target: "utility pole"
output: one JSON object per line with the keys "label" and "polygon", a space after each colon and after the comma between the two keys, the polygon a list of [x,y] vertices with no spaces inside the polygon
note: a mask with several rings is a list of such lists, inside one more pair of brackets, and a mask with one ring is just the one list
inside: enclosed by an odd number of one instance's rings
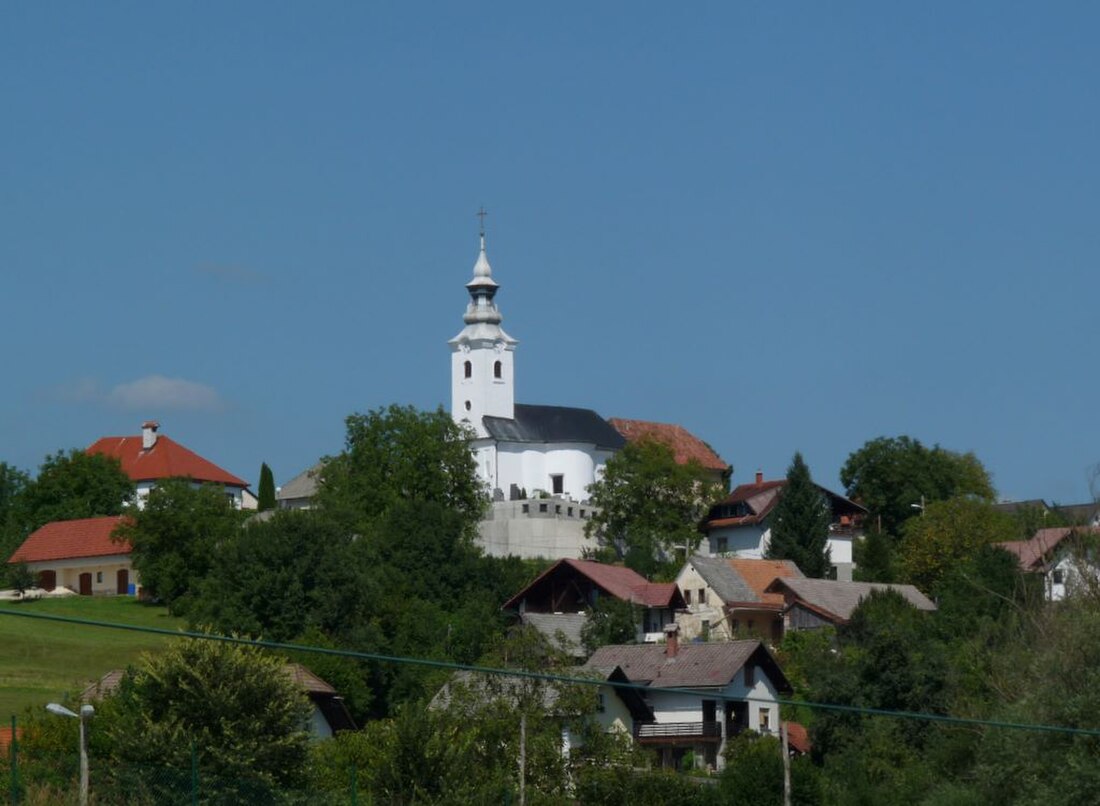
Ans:
{"label": "utility pole", "polygon": [[520,726],[520,744],[519,767],[519,806],[525,806],[525,775],[526,753],[526,713],[521,713]]}
{"label": "utility pole", "polygon": [[791,806],[791,791],[790,760],[788,734],[788,723],[780,718],[781,748],[784,775],[783,780],[784,790],[783,795],[784,806]]}

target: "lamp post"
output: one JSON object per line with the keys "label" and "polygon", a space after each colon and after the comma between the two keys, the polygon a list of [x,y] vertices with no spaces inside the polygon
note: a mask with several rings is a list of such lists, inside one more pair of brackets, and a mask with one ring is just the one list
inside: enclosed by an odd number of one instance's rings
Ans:
{"label": "lamp post", "polygon": [[88,801],[89,779],[86,732],[86,723],[94,714],[94,707],[89,704],[82,705],[79,714],[57,703],[51,703],[46,706],[47,711],[53,714],[78,719],[80,724],[79,731],[80,771],[80,794],[79,801],[82,806],[87,806]]}

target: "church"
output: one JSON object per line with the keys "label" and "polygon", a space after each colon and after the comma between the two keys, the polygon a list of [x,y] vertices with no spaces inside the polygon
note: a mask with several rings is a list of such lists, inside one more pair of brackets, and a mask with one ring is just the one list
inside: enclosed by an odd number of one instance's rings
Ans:
{"label": "church", "polygon": [[679,426],[633,420],[607,420],[591,409],[515,403],[515,359],[518,342],[501,327],[503,318],[495,298],[500,287],[492,276],[483,229],[472,278],[466,285],[469,296],[461,330],[451,341],[451,410],[453,418],[473,431],[472,449],[480,477],[492,496],[491,511],[480,527],[480,541],[489,555],[579,559],[584,549],[596,547],[584,534],[585,521],[592,516],[587,502],[589,486],[602,476],[607,461],[631,439],[645,436],[669,444],[679,461],[696,460],[720,480],[728,466],[704,443]]}

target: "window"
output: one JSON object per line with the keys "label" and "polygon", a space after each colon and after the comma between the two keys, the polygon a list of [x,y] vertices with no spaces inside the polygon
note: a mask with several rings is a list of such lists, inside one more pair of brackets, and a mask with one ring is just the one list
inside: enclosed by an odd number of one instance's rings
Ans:
{"label": "window", "polygon": [[502,379],[502,362],[498,360],[494,364],[494,379]]}
{"label": "window", "polygon": [[1053,570],[1052,576],[1052,580],[1054,584],[1064,584],[1065,578],[1065,574],[1063,569],[1057,568]]}
{"label": "window", "polygon": [[755,666],[751,664],[746,664],[744,667],[744,673],[745,685],[748,689],[755,685]]}
{"label": "window", "polygon": [[464,406],[466,411],[470,411],[472,407],[471,403],[472,402],[468,400],[464,402]]}
{"label": "window", "polygon": [[710,634],[710,623],[709,619],[701,619],[701,636],[704,641],[709,640]]}
{"label": "window", "polygon": [[733,618],[731,624],[731,630],[735,635],[739,629],[740,625],[739,619]]}
{"label": "window", "polygon": [[771,731],[770,708],[760,708],[759,713],[759,733],[766,733]]}
{"label": "window", "polygon": [[98,583],[102,583],[103,581],[103,573],[104,572],[100,571],[96,573],[96,582]]}
{"label": "window", "polygon": [[564,478],[563,474],[553,474],[550,476],[552,492],[553,494],[560,495],[564,493]]}
{"label": "window", "polygon": [[545,503],[540,503],[539,506],[539,511],[540,513],[544,513],[548,512],[548,505]]}
{"label": "window", "polygon": [[579,517],[583,519],[586,517],[584,509],[580,509],[579,512]]}
{"label": "window", "polygon": [[567,510],[568,517],[573,517],[574,513],[574,508],[572,507],[568,507],[568,512]]}
{"label": "window", "polygon": [[690,590],[685,590],[684,593],[685,602],[689,607],[692,602],[692,595]]}
{"label": "window", "polygon": [[728,549],[728,537],[718,537],[716,541],[715,549],[716,553],[725,553]]}
{"label": "window", "polygon": [[528,514],[530,510],[529,504],[525,503],[523,504],[522,505],[522,511],[524,514]]}
{"label": "window", "polygon": [[468,360],[464,362],[464,376],[467,380],[472,377],[472,362]]}
{"label": "window", "polygon": [[606,710],[605,694],[602,692],[597,692],[597,701],[596,708],[597,712],[602,713]]}
{"label": "window", "polygon": [[706,589],[701,587],[698,591],[698,595],[697,600],[700,605],[704,605],[707,604]]}

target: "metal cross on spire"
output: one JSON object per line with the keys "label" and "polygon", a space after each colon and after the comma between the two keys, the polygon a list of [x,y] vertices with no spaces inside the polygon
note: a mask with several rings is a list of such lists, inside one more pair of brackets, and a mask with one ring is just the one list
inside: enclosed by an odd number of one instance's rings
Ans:
{"label": "metal cross on spire", "polygon": [[480,221],[480,235],[483,239],[485,235],[485,228],[484,219],[488,214],[482,205],[476,215]]}

